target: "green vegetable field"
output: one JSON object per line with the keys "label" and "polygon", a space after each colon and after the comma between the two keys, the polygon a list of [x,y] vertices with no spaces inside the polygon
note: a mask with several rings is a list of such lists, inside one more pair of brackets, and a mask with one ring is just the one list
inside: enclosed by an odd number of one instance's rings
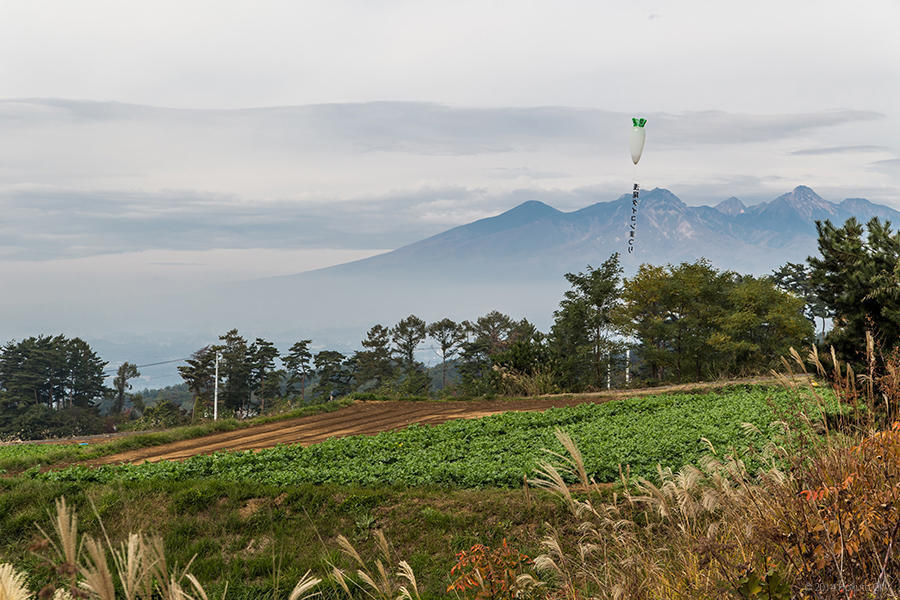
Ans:
{"label": "green vegetable field", "polygon": [[[709,451],[703,437],[720,451],[734,448],[740,451],[751,445],[759,448],[774,433],[772,405],[790,412],[796,405],[796,395],[781,388],[755,386],[730,388],[714,393],[661,395],[536,412],[512,412],[478,419],[453,421],[437,426],[416,426],[377,435],[331,439],[311,447],[283,446],[257,452],[247,451],[198,456],[181,462],[164,462],[130,466],[72,467],[39,475],[53,480],[104,482],[155,479],[187,481],[203,478],[281,485],[304,483],[324,483],[401,486],[432,485],[455,487],[518,486],[544,456],[543,448],[562,450],[553,434],[560,427],[573,436],[583,453],[588,471],[598,482],[617,480],[620,465],[629,465],[633,474],[653,478],[658,463],[675,468],[697,461]],[[763,434],[746,434],[742,423],[755,424]]]}

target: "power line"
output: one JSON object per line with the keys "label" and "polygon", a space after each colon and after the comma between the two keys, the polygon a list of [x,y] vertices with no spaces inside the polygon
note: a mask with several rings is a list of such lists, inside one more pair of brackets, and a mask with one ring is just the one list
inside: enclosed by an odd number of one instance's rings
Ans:
{"label": "power line", "polygon": [[[182,358],[137,365],[134,366],[137,368],[143,368],[186,361],[190,357],[187,358]],[[419,350],[431,350],[436,351],[440,350],[440,347],[432,346],[427,346],[423,347],[421,346],[416,348]],[[118,367],[111,369],[107,369],[102,372],[105,374],[112,374],[117,372]]]}
{"label": "power line", "polygon": [[[140,365],[136,365],[135,364],[136,368],[141,368],[154,366],[174,363],[178,362],[182,362],[189,359],[185,358],[180,358],[178,359],[174,359],[163,361],[145,364]],[[113,373],[117,372],[118,368],[114,369],[108,369],[103,371],[103,373]]]}

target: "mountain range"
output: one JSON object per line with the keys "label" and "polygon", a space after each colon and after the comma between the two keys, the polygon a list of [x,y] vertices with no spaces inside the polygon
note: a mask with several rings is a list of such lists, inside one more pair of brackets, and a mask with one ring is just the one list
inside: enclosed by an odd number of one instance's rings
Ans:
{"label": "mountain range", "polygon": [[714,206],[689,206],[667,189],[658,188],[640,193],[637,216],[635,252],[628,254],[627,247],[632,201],[630,194],[609,202],[599,202],[576,211],[562,212],[540,201],[527,201],[497,216],[462,225],[426,239],[374,257],[321,270],[318,274],[335,276],[432,274],[464,278],[559,279],[565,271],[581,270],[588,264],[596,265],[614,252],[620,253],[627,272],[641,263],[666,264],[706,257],[717,267],[759,274],[768,272],[788,260],[799,261],[816,252],[816,221],[828,219],[840,225],[852,216],[864,222],[874,216],[900,223],[900,211],[859,198],[848,198],[839,203],[829,202],[804,185],[772,200],[747,207],[734,196]]}
{"label": "mountain range", "polygon": [[632,203],[631,194],[566,213],[539,201],[527,201],[499,215],[462,225],[422,240],[376,256],[315,271],[237,284],[226,293],[234,318],[258,314],[260,326],[275,315],[303,314],[305,321],[341,323],[340,329],[357,330],[377,322],[391,323],[412,312],[429,320],[447,316],[458,319],[471,318],[495,309],[530,318],[546,328],[566,286],[563,275],[597,265],[618,251],[627,277],[642,263],[663,264],[707,258],[717,268],[764,275],[787,261],[800,261],[817,252],[815,221],[828,219],[839,225],[852,216],[865,223],[874,216],[900,224],[900,211],[856,197],[833,203],[803,185],[770,201],[748,206],[733,196],[714,206],[689,206],[669,190],[658,188],[641,192],[638,205],[635,252],[626,252]]}
{"label": "mountain range", "polygon": [[[614,252],[620,253],[627,277],[642,263],[663,264],[707,258],[718,268],[763,275],[787,261],[801,261],[817,252],[815,220],[829,219],[838,224],[852,216],[865,223],[874,215],[900,225],[900,211],[856,197],[833,203],[825,200],[803,185],[770,201],[748,206],[733,196],[713,206],[689,206],[667,189],[642,190],[639,200],[634,254],[626,252],[632,201],[630,195],[565,213],[539,201],[526,201],[501,214],[462,225],[386,253],[324,269],[191,291],[171,299],[161,298],[141,314],[144,320],[167,323],[166,333],[92,340],[106,357],[127,359],[141,364],[190,354],[232,327],[268,339],[284,349],[300,339],[313,339],[314,347],[353,352],[369,328],[376,323],[390,326],[411,313],[431,322],[447,317],[457,320],[474,319],[493,310],[528,319],[544,332],[552,325],[553,313],[568,286],[563,274],[585,270],[587,265],[597,266]],[[155,384],[162,370],[171,367],[167,383],[180,381],[171,364],[152,370]],[[438,356],[425,348],[420,359],[433,362]]]}

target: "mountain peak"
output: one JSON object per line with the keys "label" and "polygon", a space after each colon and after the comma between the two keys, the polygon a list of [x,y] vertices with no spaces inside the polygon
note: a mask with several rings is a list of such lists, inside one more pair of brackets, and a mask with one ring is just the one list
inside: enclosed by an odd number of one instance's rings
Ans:
{"label": "mountain peak", "polygon": [[536,200],[528,200],[520,204],[505,212],[509,213],[514,212],[557,212],[556,209],[543,202]]}
{"label": "mountain peak", "polygon": [[743,213],[745,211],[746,207],[741,200],[734,196],[732,196],[727,199],[717,204],[714,208],[725,215],[732,216]]}
{"label": "mountain peak", "polygon": [[494,218],[501,218],[505,220],[511,219],[522,222],[530,221],[549,216],[560,214],[560,211],[540,201],[534,200],[528,200],[502,213]]}
{"label": "mountain peak", "polygon": [[863,198],[855,197],[853,198],[847,198],[843,200],[840,204],[841,207],[851,211],[856,209],[863,208],[867,208],[872,207],[876,205],[867,199]]}
{"label": "mountain peak", "polygon": [[754,219],[762,219],[757,225],[764,225],[774,231],[787,231],[804,225],[811,225],[820,220],[837,219],[843,214],[837,205],[823,199],[813,190],[807,186],[799,185],[790,192],[781,195],[769,202],[764,202],[747,209],[746,213],[752,213]]}
{"label": "mountain peak", "polygon": [[670,191],[664,188],[654,188],[649,191],[642,191],[640,195],[640,202],[646,207],[665,207],[680,210],[686,209],[687,205],[683,201]]}
{"label": "mountain peak", "polygon": [[894,223],[900,222],[900,212],[886,206],[876,204],[864,198],[845,198],[839,205],[840,208],[852,215],[862,222],[866,222],[873,217],[877,217],[884,221],[890,221]]}
{"label": "mountain peak", "polygon": [[776,198],[770,204],[774,206],[781,205],[786,205],[802,216],[807,219],[819,218],[823,215],[835,215],[837,212],[837,206],[825,200],[808,186],[801,185],[796,187],[790,192]]}

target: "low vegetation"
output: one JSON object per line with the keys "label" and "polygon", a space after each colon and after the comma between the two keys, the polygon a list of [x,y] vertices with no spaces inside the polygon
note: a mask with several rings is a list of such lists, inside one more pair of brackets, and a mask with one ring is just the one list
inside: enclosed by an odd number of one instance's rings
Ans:
{"label": "low vegetation", "polygon": [[[617,481],[621,467],[640,477],[653,477],[659,463],[678,464],[697,461],[713,447],[741,450],[763,446],[781,431],[772,425],[774,408],[785,416],[803,408],[813,416],[820,412],[810,395],[797,406],[797,396],[783,389],[758,386],[726,388],[713,393],[662,395],[552,409],[542,412],[510,412],[478,419],[453,421],[435,426],[416,426],[375,435],[334,438],[309,447],[283,446],[261,451],[225,452],[180,461],[93,468],[75,466],[41,475],[52,480],[109,482],[119,480],[152,479],[191,481],[202,478],[284,485],[304,483],[333,483],[363,485],[437,485],[453,487],[522,486],[523,478],[534,470],[546,447],[562,451],[554,437],[555,428],[565,428],[581,446],[588,473],[599,482]],[[753,424],[750,432],[744,424]]]}
{"label": "low vegetation", "polygon": [[[363,557],[381,558],[375,533],[381,530],[390,542],[393,563],[384,563],[387,569],[404,559],[414,570],[422,598],[441,598],[453,580],[450,573],[459,551],[480,544],[498,548],[506,538],[510,546],[534,557],[540,550],[540,539],[549,533],[551,526],[566,529],[564,509],[546,492],[496,489],[450,490],[425,487],[406,488],[321,485],[273,486],[249,483],[229,483],[209,478],[192,482],[138,481],[95,484],[4,479],[0,481],[0,562],[9,561],[28,575],[28,587],[36,592],[49,583],[61,584],[54,567],[46,562],[46,553],[32,554],[42,537],[35,524],[50,533],[55,499],[63,496],[80,517],[80,531],[103,540],[102,524],[114,544],[128,539],[130,533],[160,536],[165,547],[167,563],[183,569],[187,564],[212,598],[219,599],[227,589],[227,600],[255,600],[261,598],[287,598],[292,586],[309,570],[326,581],[319,589],[327,598],[344,595],[332,576],[332,564],[353,574],[358,565],[339,550],[338,536],[344,536]],[[361,580],[350,574],[348,584],[351,588]]]}

